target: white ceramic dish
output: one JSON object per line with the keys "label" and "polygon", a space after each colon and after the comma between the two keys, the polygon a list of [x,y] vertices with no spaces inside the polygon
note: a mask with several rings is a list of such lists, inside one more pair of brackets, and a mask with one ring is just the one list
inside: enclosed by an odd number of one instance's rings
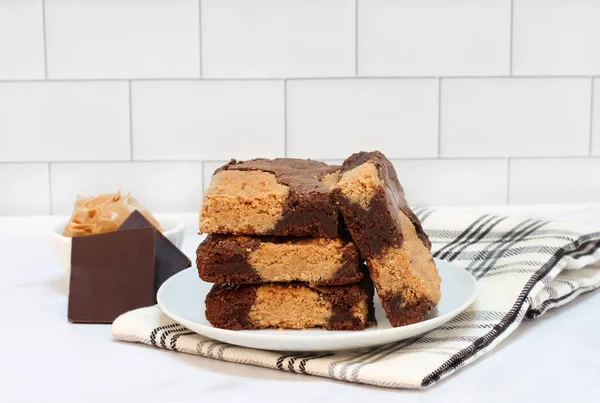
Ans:
{"label": "white ceramic dish", "polygon": [[[64,219],[54,227],[53,231],[49,235],[50,246],[61,265],[68,275],[70,271],[71,249],[71,238],[63,236],[62,234],[69,219]],[[185,226],[181,220],[169,215],[153,214],[160,223],[164,230],[163,234],[175,245],[179,248],[183,245]]]}
{"label": "white ceramic dish", "polygon": [[474,301],[476,294],[476,281],[468,272],[449,263],[435,259],[442,279],[442,297],[438,305],[425,321],[416,324],[395,328],[391,327],[378,300],[374,301],[378,325],[363,331],[330,331],[318,329],[298,330],[255,330],[235,331],[215,328],[206,320],[204,312],[204,299],[212,285],[199,279],[195,268],[187,269],[170,278],[160,288],[157,295],[158,304],[164,313],[190,330],[219,341],[241,346],[270,350],[285,351],[332,351],[370,347],[414,337],[434,329],[449,321],[465,309]]}

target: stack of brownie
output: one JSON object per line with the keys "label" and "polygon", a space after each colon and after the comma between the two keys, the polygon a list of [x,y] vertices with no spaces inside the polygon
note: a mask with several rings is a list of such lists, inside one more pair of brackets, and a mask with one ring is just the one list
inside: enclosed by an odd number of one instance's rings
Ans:
{"label": "stack of brownie", "polygon": [[298,328],[321,327],[332,330],[359,330],[375,323],[373,311],[373,281],[391,325],[398,326],[419,321],[439,300],[439,277],[429,250],[430,244],[416,217],[409,209],[392,164],[380,152],[354,154],[340,167],[310,160],[288,159],[257,159],[244,162],[233,160],[216,171],[206,192],[200,216],[200,232],[209,234],[197,249],[197,266],[202,280],[215,283],[206,298],[206,318],[216,327],[229,329]]}
{"label": "stack of brownie", "polygon": [[368,277],[362,274],[356,245],[341,235],[338,210],[333,199],[332,187],[336,184],[340,167],[314,161],[292,159],[258,160],[243,162],[232,161],[216,171],[206,192],[200,218],[200,231],[209,234],[197,251],[197,264],[201,279],[215,284],[206,299],[206,317],[216,327],[232,329],[285,328],[300,328],[321,327],[334,330],[354,330],[366,328],[373,320],[372,298],[374,289]]}

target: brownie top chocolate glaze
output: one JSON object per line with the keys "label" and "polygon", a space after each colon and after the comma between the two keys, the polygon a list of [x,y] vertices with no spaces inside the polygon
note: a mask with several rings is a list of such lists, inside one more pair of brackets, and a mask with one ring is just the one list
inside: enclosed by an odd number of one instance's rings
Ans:
{"label": "brownie top chocolate glaze", "polygon": [[233,159],[228,163],[215,171],[215,173],[224,170],[261,171],[271,173],[276,176],[278,182],[289,187],[294,190],[301,193],[319,192],[331,194],[331,190],[319,180],[327,175],[339,171],[341,167],[337,165],[329,165],[325,163],[306,159],[283,158],[269,159],[264,159],[260,158],[247,161],[237,161]]}
{"label": "brownie top chocolate glaze", "polygon": [[[396,245],[401,246],[403,239],[396,212],[401,211],[406,215],[414,226],[418,236],[428,249],[432,246],[419,220],[409,206],[406,200],[404,191],[400,183],[393,164],[380,151],[366,152],[362,151],[354,154],[345,160],[340,171],[341,175],[366,163],[370,163],[374,165],[377,171],[379,178],[383,184],[383,188],[377,192],[371,203],[366,221],[380,221],[374,228],[381,228],[380,234],[368,234],[366,228],[351,228],[357,225],[348,223],[353,236],[359,248],[364,256],[379,255],[386,246]],[[361,213],[356,212],[350,213],[350,209],[355,210],[361,208],[357,206],[342,206],[342,212],[355,216]],[[361,233],[362,242],[357,237],[357,233]]]}

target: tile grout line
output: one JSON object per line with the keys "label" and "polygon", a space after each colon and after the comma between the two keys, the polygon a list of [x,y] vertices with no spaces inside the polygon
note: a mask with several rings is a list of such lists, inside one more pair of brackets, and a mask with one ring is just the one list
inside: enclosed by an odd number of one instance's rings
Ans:
{"label": "tile grout line", "polygon": [[47,56],[47,50],[46,29],[46,17],[45,0],[42,0],[42,19],[43,37],[44,59],[44,79],[48,79],[48,70],[47,65],[48,67]]}
{"label": "tile grout line", "polygon": [[198,0],[198,21],[199,25],[198,29],[199,41],[198,47],[199,45],[199,73],[201,79],[203,75],[203,46],[202,41],[203,37],[202,32],[202,11],[201,13],[202,5],[202,0]]}
{"label": "tile grout line", "polygon": [[593,143],[594,133],[593,129],[594,121],[594,78],[591,78],[591,90],[590,111],[590,126],[589,147],[589,155],[593,157]]}
{"label": "tile grout line", "polygon": [[509,205],[510,203],[510,173],[511,157],[507,158],[507,176],[506,195],[506,204]]}
{"label": "tile grout line", "polygon": [[[467,79],[474,80],[497,79],[515,80],[524,79],[554,79],[558,80],[567,79],[579,79],[600,78],[600,75],[581,75],[571,74],[569,75],[483,75],[478,76],[474,75],[453,75],[443,76],[421,75],[391,76],[387,75],[383,76],[334,76],[312,77],[284,77],[289,81],[308,81],[331,80],[343,80],[350,81],[358,79],[363,80],[429,80],[442,78],[454,80]],[[34,79],[0,79],[0,83],[34,83],[53,82],[58,83],[65,82],[124,82],[128,81],[137,82],[181,82],[188,81],[192,82],[213,81],[281,81],[283,77],[190,77],[184,78],[180,77],[150,78],[131,78],[123,77],[121,78],[86,78]]]}
{"label": "tile grout line", "polygon": [[438,111],[437,116],[438,120],[437,125],[437,132],[438,130],[437,137],[438,142],[437,147],[437,158],[441,158],[441,126],[442,128],[441,121],[441,110],[442,106],[441,97],[441,85],[442,79],[440,76],[438,79]]}
{"label": "tile grout line", "polygon": [[130,150],[130,161],[133,161],[133,129],[132,108],[132,82],[133,81],[129,80],[128,85],[128,93],[129,97],[128,101],[129,107],[129,130]]}
{"label": "tile grout line", "polygon": [[52,188],[51,169],[51,162],[48,162],[48,187],[49,195],[48,193],[49,211],[49,215],[53,214],[53,210],[52,193]]}
{"label": "tile grout line", "polygon": [[115,164],[123,163],[127,164],[150,163],[191,163],[212,162],[225,163],[229,161],[225,158],[221,160],[180,159],[153,159],[123,160],[56,160],[50,161],[46,160],[8,161],[0,161],[0,165],[10,165],[33,164],[43,164],[47,163],[58,164]]}
{"label": "tile grout line", "polygon": [[514,25],[514,0],[510,0],[510,17],[509,48],[509,75],[513,77],[513,39],[514,33],[513,35]]}
{"label": "tile grout line", "polygon": [[[58,160],[50,161],[46,160],[16,161],[0,161],[0,165],[44,164],[50,163],[55,164],[132,164],[153,163],[160,164],[183,163],[219,163],[223,164],[229,161],[226,157],[222,159],[208,159],[204,160],[198,159],[151,159],[123,160]],[[399,161],[484,161],[488,160],[501,161],[506,160],[506,157],[496,156],[479,156],[457,157],[401,157],[393,156],[388,159]],[[556,155],[546,156],[515,156],[509,158],[512,160],[546,160],[553,159],[560,160],[589,159],[600,160],[600,156],[584,154],[586,155],[574,155],[560,156]],[[343,160],[345,156],[328,156],[317,160]]]}
{"label": "tile grout line", "polygon": [[287,107],[287,80],[285,79],[284,78],[283,83],[284,91],[283,89],[284,99],[283,107],[284,115],[284,157],[286,157],[287,159],[288,151],[288,143],[287,134],[288,128]]}
{"label": "tile grout line", "polygon": [[358,24],[358,13],[359,1],[355,0],[355,67],[355,76],[358,76]]}
{"label": "tile grout line", "polygon": [[[185,163],[197,164],[204,163],[218,163],[223,164],[227,162],[227,158],[218,160],[212,159],[211,160],[189,159],[164,159],[166,160],[154,159],[122,160],[60,160],[50,161],[46,160],[16,161],[0,161],[0,166],[5,165],[44,164],[50,163],[55,164],[138,164],[149,163],[162,164]],[[492,156],[471,156],[467,157],[389,157],[390,160],[401,161],[484,161],[488,160],[499,161],[506,160],[506,157]],[[586,155],[552,156],[526,156],[510,157],[511,160],[546,160],[553,159],[560,160],[589,159],[600,160],[600,156],[584,154]],[[317,160],[343,160],[345,156],[328,156],[330,157],[320,158]]]}

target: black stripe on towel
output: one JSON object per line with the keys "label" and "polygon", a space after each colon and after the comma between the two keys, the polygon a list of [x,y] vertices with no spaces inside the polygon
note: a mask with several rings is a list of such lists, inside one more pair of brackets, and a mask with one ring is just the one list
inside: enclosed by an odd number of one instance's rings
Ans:
{"label": "black stripe on towel", "polygon": [[588,234],[581,237],[576,241],[559,249],[530,279],[527,283],[509,312],[504,317],[499,324],[495,326],[488,333],[454,355],[445,362],[437,369],[423,379],[421,385],[424,388],[436,382],[445,374],[453,371],[463,365],[464,362],[473,357],[480,351],[488,346],[500,335],[518,318],[519,314],[533,287],[545,276],[549,273],[564,256],[570,253],[579,246],[581,242],[587,242],[590,240],[598,240],[600,237],[600,232]]}
{"label": "black stripe on towel", "polygon": [[175,335],[171,338],[170,345],[169,344],[170,349],[174,351],[178,351],[177,346],[177,341],[181,336],[192,335],[196,333],[189,331],[188,332],[186,328],[185,330],[187,331],[184,331]]}
{"label": "black stripe on towel", "polygon": [[181,332],[182,331],[186,331],[187,329],[182,326],[178,326],[178,328],[169,329],[164,331],[161,336],[160,339],[160,346],[165,349],[167,349],[166,340],[169,335],[173,333]]}
{"label": "black stripe on towel", "polygon": [[158,345],[156,342],[156,338],[158,333],[163,330],[177,327],[181,326],[177,323],[174,323],[174,324],[162,326],[156,328],[151,332],[150,337],[151,346],[158,347]]}
{"label": "black stripe on towel", "polygon": [[[469,239],[470,235],[469,235],[475,226],[488,217],[488,215],[483,215],[478,218],[470,225],[464,230],[453,240],[445,245],[434,253],[433,256],[440,259],[444,259],[447,253],[451,251],[457,245],[461,243],[463,238]],[[474,232],[477,233],[481,227],[480,225]]]}

